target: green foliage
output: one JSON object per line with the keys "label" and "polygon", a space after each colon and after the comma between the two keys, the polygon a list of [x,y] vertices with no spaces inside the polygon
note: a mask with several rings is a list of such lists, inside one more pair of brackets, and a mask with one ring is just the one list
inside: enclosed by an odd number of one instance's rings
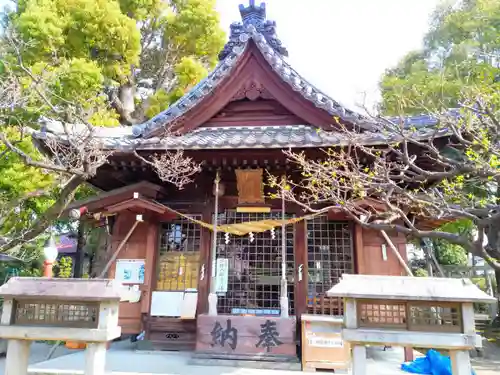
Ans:
{"label": "green foliage", "polygon": [[24,268],[20,270],[19,275],[19,276],[24,277],[41,277],[43,272],[42,268]]}
{"label": "green foliage", "polygon": [[28,277],[41,277],[43,272],[43,264],[41,259],[37,259],[27,262],[0,262],[0,285],[7,281],[11,277],[17,276]]}
{"label": "green foliage", "polygon": [[419,269],[414,270],[414,276],[419,277],[427,277],[429,276],[427,270],[426,270],[422,268],[417,268]]}
{"label": "green foliage", "polygon": [[[19,49],[24,65],[34,74],[30,75],[18,71],[27,92],[36,85],[51,93],[51,101],[53,105],[70,102],[83,108],[78,114],[79,118],[100,126],[116,126],[121,121],[145,121],[144,114],[150,117],[165,109],[207,74],[207,70],[215,66],[218,53],[223,47],[225,36],[219,25],[219,16],[215,9],[215,0],[173,0],[168,2],[157,0],[69,0],[25,0],[18,3],[18,9],[8,15],[9,27],[20,36],[23,44]],[[121,88],[132,85],[131,96],[145,81],[152,81],[146,99],[135,100],[139,106],[127,114],[118,103],[123,100]],[[33,95],[25,114],[35,112],[35,118],[51,111],[38,95]],[[3,61],[9,62],[14,69],[17,58],[6,44]],[[110,102],[109,92],[119,93]]]}
{"label": "green foliage", "polygon": [[[42,61],[52,64],[54,53],[62,59],[63,63],[66,58],[80,58],[87,59],[91,58],[98,63],[106,74],[112,78],[120,81],[129,75],[131,65],[139,63],[140,41],[140,34],[133,19],[122,13],[118,2],[107,0],[28,0],[25,7],[12,16],[14,24],[24,41],[31,43],[23,55],[27,63],[34,63]],[[79,76],[85,81],[85,75]]]}
{"label": "green foliage", "polygon": [[[485,277],[473,277],[475,278],[471,278],[471,281],[479,288],[483,291],[488,292],[488,286]],[[496,287],[496,281],[493,277],[492,282],[492,286],[494,290]]]}
{"label": "green foliage", "polygon": [[[20,95],[24,100],[0,109],[0,132],[6,133],[9,140],[36,161],[42,158],[32,143],[30,137],[19,130],[23,126],[38,128],[38,119],[43,116],[69,122],[86,122],[100,126],[128,125],[144,121],[165,109],[205,76],[217,61],[217,56],[225,41],[225,36],[219,25],[219,16],[215,9],[215,0],[18,0],[16,9],[2,15],[4,31],[0,37],[0,80],[13,76],[21,85]],[[20,158],[0,144],[0,212],[9,203],[19,201],[7,216],[0,217],[0,235],[12,235],[27,228],[55,202],[65,178],[55,173],[25,166]],[[133,97],[131,101],[137,107],[127,110],[121,101],[129,103],[124,89],[131,87],[128,96],[141,90],[141,97]],[[87,196],[93,192],[82,186],[76,196]],[[43,196],[29,198],[25,197],[37,191],[46,191]]]}
{"label": "green foliage", "polygon": [[[441,265],[459,265],[466,266],[468,260],[466,252],[463,247],[456,245],[440,239],[433,239],[432,242],[436,258]],[[444,224],[438,229],[445,232],[460,234],[470,238],[473,238],[474,225],[470,220],[466,219],[459,220]]]}
{"label": "green foliage", "polygon": [[[432,182],[439,196],[434,198],[459,211],[479,209],[498,206],[499,201],[495,186],[499,183],[496,173],[500,164],[496,151],[499,140],[497,122],[500,105],[500,67],[498,63],[500,47],[500,2],[493,0],[467,0],[457,3],[443,2],[436,10],[432,18],[430,30],[425,37],[423,50],[408,53],[395,68],[387,70],[381,81],[382,101],[380,108],[385,115],[430,114],[442,113],[452,108],[460,108],[461,118],[442,120],[440,126],[457,129],[468,141],[453,142],[439,151],[441,156],[453,161],[447,165],[458,170],[459,165],[468,165],[470,172],[462,173],[452,173],[449,178],[442,178]],[[433,240],[436,257],[442,265],[465,265],[467,260],[466,253],[462,246],[453,245],[443,240]],[[478,223],[462,214],[463,219],[444,226],[438,230],[461,235],[472,243]],[[487,234],[491,243],[498,244],[492,236],[496,229]]]}
{"label": "green foliage", "polygon": [[[0,177],[0,202],[4,208],[11,202],[21,198],[32,192],[39,191],[50,190],[54,183],[54,179],[52,175],[33,167],[29,167],[25,166],[20,157],[12,153],[8,153],[4,144],[0,143]],[[34,215],[43,211],[50,203],[50,199],[46,196],[30,198],[23,200],[21,206],[14,207],[6,212],[2,212],[2,217],[0,217],[0,236],[7,235],[12,231],[19,230],[29,224],[32,220]],[[29,138],[23,137],[19,132],[17,127],[9,126],[11,127],[3,127],[2,130],[11,143],[15,144],[18,148],[31,155],[35,158],[40,158],[40,155]]]}
{"label": "green foliage", "polygon": [[203,78],[206,76],[207,72],[206,68],[198,61],[190,57],[183,57],[177,65],[176,65],[174,70],[178,79],[178,87],[168,92],[164,89],[160,89],[149,98],[149,105],[146,111],[147,117],[151,117],[168,108],[170,104],[176,101],[180,98]]}
{"label": "green foliage", "polygon": [[467,265],[467,254],[463,248],[463,247],[445,242],[446,241],[435,241],[435,252],[436,258],[440,264],[445,265]]}
{"label": "green foliage", "polygon": [[450,7],[445,5],[438,7],[433,17],[430,30],[426,36],[423,50],[410,52],[396,67],[387,71],[381,81],[382,100],[381,109],[385,114],[398,115],[405,113],[425,113],[431,111],[458,107],[460,96],[470,88],[480,86],[497,92],[500,87],[498,80],[500,72],[498,61],[498,53],[500,45],[500,36],[498,25],[500,18],[500,2],[492,0],[463,1],[461,6]]}
{"label": "green foliage", "polygon": [[[475,278],[471,278],[471,281],[479,288],[483,291],[487,293],[490,293],[490,291],[485,277],[473,277]],[[476,303],[475,302],[474,307],[476,313],[488,313],[490,309],[490,304],[482,303]],[[496,284],[497,280],[493,277],[491,281],[492,281],[492,285],[491,286],[494,292],[496,290]]]}
{"label": "green foliage", "polygon": [[164,42],[174,44],[177,50],[182,51],[182,57],[190,56],[200,58],[209,63],[210,67],[215,65],[217,56],[221,49],[224,39],[224,33],[220,30],[219,23],[219,15],[214,10],[215,4],[215,0],[171,0],[175,10],[171,12],[166,16],[165,23]]}
{"label": "green foliage", "polygon": [[67,256],[65,256],[60,258],[54,266],[55,272],[56,277],[61,278],[70,278],[72,274],[73,265],[72,258]]}

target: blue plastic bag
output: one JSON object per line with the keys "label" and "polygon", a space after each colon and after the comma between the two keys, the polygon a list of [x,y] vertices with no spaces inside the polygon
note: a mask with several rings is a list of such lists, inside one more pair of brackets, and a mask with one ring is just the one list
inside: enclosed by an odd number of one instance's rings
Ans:
{"label": "blue plastic bag", "polygon": [[[429,350],[425,357],[418,358],[412,362],[408,363],[403,363],[400,368],[404,371],[415,374],[430,375],[452,375],[450,358],[442,355],[438,352],[434,350]],[[474,371],[472,371],[472,375],[476,375]]]}

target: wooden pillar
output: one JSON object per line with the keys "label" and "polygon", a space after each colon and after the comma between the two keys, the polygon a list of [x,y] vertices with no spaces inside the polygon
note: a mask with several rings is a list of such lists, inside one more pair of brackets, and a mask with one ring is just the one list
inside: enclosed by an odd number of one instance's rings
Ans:
{"label": "wooden pillar", "polygon": [[159,239],[158,237],[159,231],[159,223],[155,221],[148,221],[146,228],[147,233],[146,238],[145,265],[144,283],[142,287],[141,306],[141,313],[149,314],[151,301],[152,292],[155,287],[156,279],[157,263]]}
{"label": "wooden pillar", "polygon": [[75,260],[74,269],[73,274],[74,278],[82,278],[84,272],[83,271],[84,262],[85,254],[85,232],[84,227],[85,229],[85,224],[84,220],[80,219],[79,221],[77,239],[77,246]]}
{"label": "wooden pillar", "polygon": [[110,278],[114,278],[115,270],[115,266],[111,266],[106,272],[102,273],[107,263],[119,246],[121,241],[124,236],[123,231],[125,219],[126,214],[120,213],[115,216],[115,221],[112,234],[108,240],[111,243],[106,247],[106,252],[101,269],[97,271],[99,272],[97,277]]}
{"label": "wooden pillar", "polygon": [[305,221],[301,221],[295,225],[294,247],[295,263],[295,270],[294,274],[295,282],[295,313],[298,322],[301,315],[307,312],[307,286],[308,282],[307,277],[307,268],[308,264],[307,253],[307,244],[306,235],[307,225]]}
{"label": "wooden pillar", "polygon": [[354,224],[354,258],[356,263],[355,266],[355,272],[358,274],[366,274],[366,269],[364,253],[363,244],[363,228],[358,224]]}
{"label": "wooden pillar", "polygon": [[404,362],[411,362],[414,360],[413,349],[412,347],[404,347]]}
{"label": "wooden pillar", "polygon": [[[201,228],[200,255],[200,269],[198,283],[198,291],[197,314],[206,314],[208,311],[208,303],[209,283],[211,276],[211,258],[210,254],[211,238],[212,234],[211,231],[206,228]],[[207,202],[202,213],[202,221],[208,223],[212,223],[212,208],[213,204],[211,202]]]}

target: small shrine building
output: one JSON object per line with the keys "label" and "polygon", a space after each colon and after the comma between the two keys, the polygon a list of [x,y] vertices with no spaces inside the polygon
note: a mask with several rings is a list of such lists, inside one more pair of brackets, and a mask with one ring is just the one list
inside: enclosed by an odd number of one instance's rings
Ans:
{"label": "small shrine building", "polygon": [[[106,215],[110,220],[112,241],[109,257],[124,243],[108,274],[139,290],[140,296],[121,303],[119,321],[123,334],[138,334],[143,331],[155,349],[195,350],[197,338],[197,316],[209,313],[209,298],[212,276],[216,276],[212,290],[217,296],[216,314],[225,316],[262,317],[292,316],[298,322],[302,314],[342,315],[341,300],[326,297],[325,292],[338,282],[342,274],[405,275],[405,270],[378,232],[362,229],[337,211],[305,217],[303,209],[287,202],[269,199],[266,174],[300,176],[300,171],[285,158],[283,150],[304,151],[309,158],[321,158],[325,147],[341,147],[348,142],[337,123],[360,132],[361,142],[372,145],[385,144],[391,140],[389,135],[379,134],[373,121],[344,107],[314,86],[292,68],[287,61],[288,52],[277,36],[275,22],[266,19],[266,8],[251,1],[249,6],[240,6],[242,21],[231,25],[229,40],[220,54],[220,61],[214,70],[176,103],[144,124],[128,127],[95,129],[95,135],[112,154],[89,183],[104,192],[86,201],[74,203],[70,208],[84,208],[90,214]],[[162,182],[150,166],[135,156],[134,151],[144,157],[167,150],[183,149],[185,154],[201,164],[201,171],[194,176],[194,181],[181,190]],[[63,139],[63,132],[54,124],[48,124],[42,131],[34,135],[35,141],[42,143],[48,137]],[[388,233],[402,256],[406,260],[406,240],[404,236]],[[426,124],[421,121],[419,130],[425,138]],[[166,128],[177,136],[161,137]],[[289,220],[282,232],[282,219]],[[266,230],[259,232],[259,221]],[[143,220],[135,225],[139,213]],[[286,306],[280,299],[287,296]],[[215,219],[219,228],[212,227]]]}

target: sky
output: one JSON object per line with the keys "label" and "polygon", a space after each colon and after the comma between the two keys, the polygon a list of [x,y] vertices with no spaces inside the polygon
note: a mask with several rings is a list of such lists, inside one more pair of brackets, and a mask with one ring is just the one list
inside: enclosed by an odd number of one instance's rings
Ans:
{"label": "sky", "polygon": [[[334,99],[352,109],[359,109],[359,105],[364,105],[370,108],[379,100],[378,83],[385,69],[392,67],[408,52],[421,47],[424,34],[428,29],[430,16],[440,0],[256,0],[257,5],[265,1],[267,6],[267,18],[277,21],[277,33],[290,54],[288,61],[302,76]],[[229,33],[229,25],[233,22],[240,21],[239,4],[247,5],[249,0],[216,0],[216,7],[220,14],[222,27]],[[9,0],[0,0],[1,7]]]}
{"label": "sky", "polygon": [[[421,47],[424,34],[428,29],[431,14],[438,4],[440,0],[266,0],[267,18],[277,22],[277,34],[289,52],[288,61],[302,76],[334,99],[352,109],[358,109],[361,104],[371,108],[379,98],[378,83],[385,69],[392,67],[408,52]],[[217,0],[217,8],[220,13],[222,26],[228,32],[230,23],[240,20],[238,4],[248,4],[248,0]],[[262,0],[255,0],[259,5]]]}

